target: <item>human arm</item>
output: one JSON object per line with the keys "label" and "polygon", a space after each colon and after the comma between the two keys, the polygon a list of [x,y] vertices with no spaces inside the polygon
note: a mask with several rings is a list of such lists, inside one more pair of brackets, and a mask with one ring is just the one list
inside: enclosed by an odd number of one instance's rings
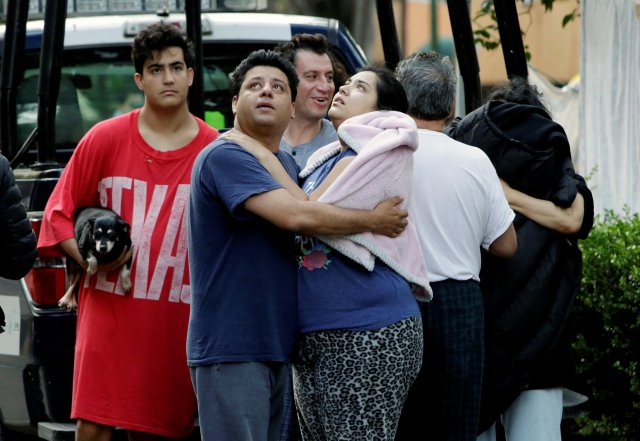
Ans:
{"label": "human arm", "polygon": [[75,238],[71,238],[64,240],[59,244],[61,249],[70,257],[78,263],[83,269],[87,269],[88,263],[81,255]]}
{"label": "human arm", "polygon": [[274,154],[258,141],[235,129],[233,129],[222,134],[219,138],[228,140],[240,146],[252,154],[277,182],[285,188],[295,198],[301,200],[309,200],[306,194],[290,176],[286,171],[278,159]]}
{"label": "human arm", "polygon": [[[88,262],[82,257],[75,238],[71,238],[64,240],[59,244],[61,248],[67,255],[75,260],[82,268],[86,270],[88,266]],[[129,247],[127,250],[123,250],[122,254],[115,261],[103,264],[99,264],[97,268],[100,271],[111,271],[124,265],[132,256],[132,247]]]}
{"label": "human arm", "polygon": [[247,210],[261,217],[282,229],[313,235],[339,235],[352,234],[370,231],[375,233],[392,237],[397,237],[406,228],[408,212],[398,207],[403,199],[399,197],[394,197],[381,202],[372,210],[360,210],[340,208],[328,204],[312,201],[301,201],[292,197],[285,189],[277,189],[272,191],[261,193],[247,199],[244,205]]}
{"label": "human arm", "polygon": [[517,235],[514,227],[511,223],[505,232],[497,238],[489,245],[488,252],[499,257],[507,258],[512,256],[516,253],[518,244],[517,243]]}
{"label": "human arm", "polygon": [[206,152],[196,164],[195,176],[197,183],[220,199],[234,216],[242,217],[242,213],[248,212],[260,217],[282,229],[314,235],[341,235],[369,231],[388,236],[395,237],[403,231],[407,224],[407,211],[398,207],[402,202],[402,198],[394,197],[382,202],[373,210],[344,209],[318,202],[302,201],[293,197],[288,191],[280,186],[258,162],[255,157],[236,145],[223,144]]}
{"label": "human arm", "polygon": [[21,200],[21,196],[8,161],[5,157],[0,155],[2,172],[0,178],[0,272],[0,277],[17,280],[24,276],[31,268],[36,258],[36,237],[33,231],[24,206]]}
{"label": "human arm", "polygon": [[[317,184],[310,195],[310,201],[329,201],[323,197],[328,196],[327,192],[332,191],[332,197],[336,196],[336,191],[347,188],[347,194],[354,188],[367,188],[359,194],[365,194],[369,201],[361,206],[363,199],[359,199],[357,205],[343,205],[355,208],[371,207],[379,203],[385,197],[392,195],[400,196],[404,191],[396,186],[399,181],[395,179],[402,171],[407,169],[411,162],[386,154],[387,161],[381,161],[382,166],[374,167],[375,173],[361,162],[358,166],[354,166],[350,173],[345,171],[356,158],[363,158],[350,149],[338,155],[337,162],[331,164],[327,175],[323,178],[314,177],[310,176],[311,181]],[[340,200],[347,201],[350,197],[343,193],[337,198],[332,201]],[[377,233],[375,230],[364,230]],[[347,179],[342,179],[338,180],[341,176]],[[380,174],[386,175],[383,179]],[[307,189],[307,183],[304,188]]]}
{"label": "human arm", "polygon": [[565,235],[572,235],[577,233],[580,229],[582,225],[585,213],[584,198],[579,192],[570,206],[566,208],[555,205],[553,202],[532,197],[512,188],[505,181],[501,180],[501,183],[508,202],[512,209],[541,225],[545,227]]}

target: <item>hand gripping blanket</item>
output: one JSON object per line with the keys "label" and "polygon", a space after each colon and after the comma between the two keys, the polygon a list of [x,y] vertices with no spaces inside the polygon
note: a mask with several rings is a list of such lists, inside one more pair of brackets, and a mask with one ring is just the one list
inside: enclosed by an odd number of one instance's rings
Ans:
{"label": "hand gripping blanket", "polygon": [[[418,137],[415,122],[405,114],[393,111],[376,111],[353,117],[343,122],[337,132],[340,139],[358,154],[319,199],[318,201],[345,208],[371,210],[384,200],[394,196],[403,196],[402,209],[409,206],[411,195],[411,181],[413,169],[413,153],[418,147]],[[431,301],[432,292],[429,285],[425,260],[422,253],[414,221],[410,212],[407,228],[398,237],[394,238],[368,232],[342,236],[318,236],[318,238],[342,254],[371,271],[374,267],[376,257],[382,261],[412,284],[414,294],[419,301]],[[341,150],[340,140],[316,150],[299,176],[303,178]]]}

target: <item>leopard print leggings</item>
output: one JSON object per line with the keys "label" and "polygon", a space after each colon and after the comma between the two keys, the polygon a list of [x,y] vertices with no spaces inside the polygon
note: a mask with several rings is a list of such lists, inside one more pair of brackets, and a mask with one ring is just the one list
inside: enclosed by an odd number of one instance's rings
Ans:
{"label": "leopard print leggings", "polygon": [[336,441],[340,440],[393,441],[405,398],[421,367],[423,344],[422,323],[420,317],[412,317],[400,321],[390,326],[375,331],[359,331],[337,330],[308,333],[302,336],[294,368],[293,382],[299,422],[303,441]]}

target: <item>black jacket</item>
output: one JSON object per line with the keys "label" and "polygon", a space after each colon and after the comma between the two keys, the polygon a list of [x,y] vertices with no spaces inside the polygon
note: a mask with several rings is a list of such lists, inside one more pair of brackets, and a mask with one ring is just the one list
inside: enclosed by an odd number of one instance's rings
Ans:
{"label": "black jacket", "polygon": [[13,173],[8,161],[4,156],[0,155],[0,277],[17,280],[24,276],[33,266],[36,256],[36,237],[29,222],[19,189],[16,185]]}
{"label": "black jacket", "polygon": [[[593,224],[593,199],[584,179],[574,172],[567,136],[561,126],[553,121],[545,111],[536,107],[496,101],[491,101],[453,124],[447,132],[453,138],[484,150],[496,168],[498,175],[513,188],[534,197],[549,200],[562,207],[569,207],[579,191],[585,201],[585,213],[582,227],[575,236],[568,237],[544,227],[516,212],[514,223],[518,239],[518,250],[511,259],[498,258],[487,253],[483,254],[480,278],[485,307],[485,367],[479,432],[487,429],[524,389],[554,387],[565,385],[571,371],[569,349],[564,343],[563,331],[581,280],[582,257],[576,240],[586,238]],[[546,369],[544,365],[552,365],[554,369]]]}

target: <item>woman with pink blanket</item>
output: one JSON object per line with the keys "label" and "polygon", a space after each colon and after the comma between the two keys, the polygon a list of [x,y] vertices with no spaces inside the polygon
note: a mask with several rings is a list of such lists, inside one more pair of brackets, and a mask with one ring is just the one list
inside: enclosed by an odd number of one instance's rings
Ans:
{"label": "woman with pink blanket", "polygon": [[[422,349],[422,325],[416,300],[430,300],[431,296],[424,263],[413,222],[409,217],[409,224],[403,233],[392,239],[369,233],[340,237],[299,237],[298,306],[301,337],[297,356],[294,360],[294,389],[302,440],[335,440],[340,439],[393,440],[403,403],[421,365]],[[407,108],[406,93],[391,71],[369,66],[351,77],[334,97],[329,115],[338,132],[339,140],[320,149],[311,156],[300,176],[303,180],[302,188],[310,198],[343,207],[369,209],[391,196],[401,195],[407,205],[410,197],[413,152],[418,146],[415,122],[403,113]]]}

